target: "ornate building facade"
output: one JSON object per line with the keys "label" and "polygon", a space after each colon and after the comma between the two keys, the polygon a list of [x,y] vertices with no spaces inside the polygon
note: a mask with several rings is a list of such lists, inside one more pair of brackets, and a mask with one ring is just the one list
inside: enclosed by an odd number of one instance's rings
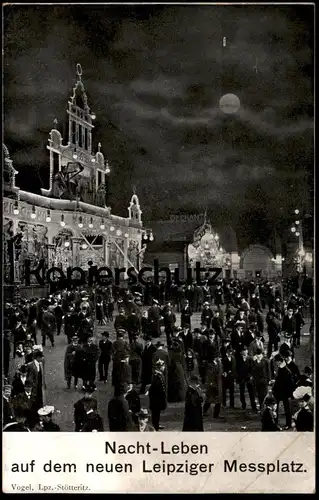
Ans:
{"label": "ornate building facade", "polygon": [[[64,144],[60,133],[55,127],[50,132],[47,148],[49,152],[49,164],[48,189],[41,189],[41,195],[22,190],[16,186],[15,179],[18,172],[14,169],[7,146],[3,145],[4,185],[3,212],[3,256],[4,280],[6,284],[21,283],[21,292],[24,288],[23,283],[25,259],[30,259],[32,269],[37,266],[40,260],[44,258],[45,268],[57,267],[65,272],[68,267],[80,267],[86,271],[91,264],[101,267],[105,266],[111,268],[133,268],[137,271],[141,267],[142,237],[144,232],[139,201],[135,193],[130,200],[127,217],[120,217],[112,214],[110,207],[106,206],[107,177],[110,171],[110,167],[102,152],[100,142],[96,154],[92,149],[92,138],[94,114],[90,111],[84,86],[82,80],[82,68],[77,64],[77,81],[68,104],[68,143]],[[31,276],[31,285],[37,286],[35,278]]]}
{"label": "ornate building facade", "polygon": [[227,278],[252,279],[260,278],[265,279],[281,279],[283,261],[281,247],[281,242],[278,238],[274,250],[258,244],[250,245],[243,250],[239,250],[236,234],[232,227],[228,226],[220,227],[214,227],[210,221],[205,218],[203,223],[199,225],[196,221],[180,220],[176,222],[173,220],[152,222],[153,230],[157,239],[147,247],[145,259],[150,267],[155,258],[159,259],[160,266],[169,266],[173,272],[178,267],[180,277],[187,278],[187,267],[195,268],[196,262],[200,262],[201,267],[214,267],[223,269],[221,277]]}

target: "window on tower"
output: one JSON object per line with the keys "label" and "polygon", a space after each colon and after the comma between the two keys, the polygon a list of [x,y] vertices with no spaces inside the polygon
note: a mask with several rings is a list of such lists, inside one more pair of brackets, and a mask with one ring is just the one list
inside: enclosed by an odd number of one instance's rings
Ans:
{"label": "window on tower", "polygon": [[79,125],[79,147],[82,147],[83,146],[82,139],[82,127],[83,126]]}
{"label": "window on tower", "polygon": [[98,177],[97,181],[98,185],[98,187],[101,185],[102,181],[102,172],[100,171],[97,172]]}
{"label": "window on tower", "polygon": [[76,124],[73,120],[72,122],[72,143],[75,144],[76,144]]}
{"label": "window on tower", "polygon": [[84,109],[84,103],[83,99],[81,95],[77,95],[76,100],[76,106],[77,106],[82,109]]}
{"label": "window on tower", "polygon": [[55,152],[53,154],[53,173],[56,174],[59,172],[59,154]]}

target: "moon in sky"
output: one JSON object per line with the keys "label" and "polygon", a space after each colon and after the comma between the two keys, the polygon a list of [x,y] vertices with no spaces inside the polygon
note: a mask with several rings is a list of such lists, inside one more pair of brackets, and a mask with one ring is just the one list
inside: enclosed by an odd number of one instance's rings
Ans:
{"label": "moon in sky", "polygon": [[222,96],[219,102],[219,106],[222,111],[226,114],[234,114],[239,110],[240,106],[240,99],[234,94],[230,93]]}

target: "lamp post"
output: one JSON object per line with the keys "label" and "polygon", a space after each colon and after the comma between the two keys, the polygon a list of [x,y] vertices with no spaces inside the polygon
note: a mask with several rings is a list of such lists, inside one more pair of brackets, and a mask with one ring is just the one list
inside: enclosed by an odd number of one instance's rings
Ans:
{"label": "lamp post", "polygon": [[291,227],[291,231],[298,239],[298,271],[302,273],[305,254],[304,246],[303,233],[303,228],[302,219],[300,215],[300,211],[299,209],[295,209],[294,213],[295,215],[295,219],[294,226]]}

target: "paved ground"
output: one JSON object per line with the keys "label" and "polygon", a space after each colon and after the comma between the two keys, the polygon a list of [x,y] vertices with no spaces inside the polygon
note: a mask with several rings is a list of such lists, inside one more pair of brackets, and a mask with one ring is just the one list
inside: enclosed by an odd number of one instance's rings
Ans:
{"label": "paved ground", "polygon": [[[74,431],[73,416],[73,404],[84,395],[81,390],[67,389],[64,377],[64,355],[67,343],[63,333],[55,338],[55,348],[44,347],[46,380],[47,385],[46,404],[53,404],[56,409],[55,420],[60,426],[62,431],[69,432]],[[236,385],[235,400],[235,410],[222,409],[220,419],[214,420],[211,414],[204,418],[204,431],[260,431],[260,416],[246,410],[241,410],[238,387]],[[168,408],[162,413],[161,424],[165,426],[164,431],[182,431],[184,403],[169,403]],[[112,396],[113,390],[110,383],[97,382],[97,390],[94,394],[98,401],[98,410],[104,421],[105,430],[108,430],[107,408],[109,400]],[[301,340],[301,347],[296,350],[296,362],[301,369],[311,362],[308,350],[308,336],[304,334]],[[111,340],[115,340],[115,331],[112,323],[108,323],[106,326],[98,327],[96,341],[100,340],[102,331],[107,329],[110,333]],[[192,320],[192,328],[200,327],[200,313],[194,313]],[[148,407],[148,397],[142,396],[141,402],[143,407]],[[304,332],[309,332],[309,320],[304,327]],[[280,415],[280,424],[285,424],[283,415]],[[178,326],[180,323],[180,314],[176,313]],[[166,340],[163,332],[160,340]],[[247,405],[249,405],[247,396]]]}

